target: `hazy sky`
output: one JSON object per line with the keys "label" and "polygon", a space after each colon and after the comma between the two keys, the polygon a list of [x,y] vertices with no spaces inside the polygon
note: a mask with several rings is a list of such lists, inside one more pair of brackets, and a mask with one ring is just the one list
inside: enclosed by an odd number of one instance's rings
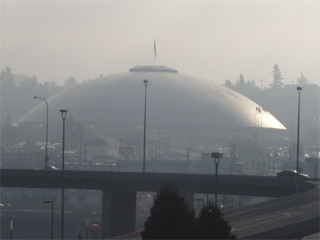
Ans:
{"label": "hazy sky", "polygon": [[221,84],[227,79],[235,82],[241,72],[247,80],[255,79],[258,86],[270,84],[272,80],[271,72],[275,62],[279,65],[285,83],[295,82],[302,71],[310,82],[319,84],[320,26],[320,0],[314,0],[195,0],[145,1],[141,0],[121,1],[102,0],[98,1],[62,0],[48,1],[24,0],[17,1],[1,0],[1,69],[10,66],[14,72],[37,76],[39,82],[52,81],[62,84],[64,80],[72,76],[79,81],[96,78],[101,74],[106,75],[127,71],[137,65],[153,65],[154,37],[156,41],[157,56],[154,65],[163,65],[175,68],[181,73],[204,78]]}

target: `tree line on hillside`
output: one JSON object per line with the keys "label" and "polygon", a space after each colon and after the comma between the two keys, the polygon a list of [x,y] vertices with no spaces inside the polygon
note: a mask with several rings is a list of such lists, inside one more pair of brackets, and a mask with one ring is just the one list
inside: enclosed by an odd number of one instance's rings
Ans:
{"label": "tree line on hillside", "polygon": [[[302,119],[301,124],[313,127],[318,126],[319,106],[319,86],[315,84],[309,84],[308,78],[302,73],[297,77],[296,82],[289,85],[283,84],[283,77],[279,66],[275,64],[271,72],[273,83],[262,89],[262,83],[259,88],[255,80],[246,80],[244,75],[240,74],[239,78],[234,83],[227,79],[224,85],[242,94],[251,99],[268,111],[281,121],[284,125],[288,127],[296,122],[297,94],[296,88],[299,84],[303,89],[301,95],[301,110]],[[33,76],[28,76],[21,74],[14,74],[9,66],[6,69],[1,71],[0,79],[1,83],[1,126],[10,117],[14,123],[40,103],[39,100],[33,99],[33,96],[38,96],[48,98],[67,88],[73,86],[79,82],[72,77],[66,79],[63,86],[58,86],[54,81],[39,83],[37,77]]]}
{"label": "tree line on hillside", "polygon": [[[281,91],[284,86],[283,82],[282,81],[283,79],[281,71],[278,65],[276,63],[273,67],[271,74],[273,79],[272,83],[268,85],[269,87],[270,88],[265,87],[265,88],[262,87],[262,83],[263,81],[261,79],[261,83],[260,87],[259,87],[254,79],[246,81],[243,74],[241,73],[238,79],[237,78],[235,84],[233,83],[229,80],[225,80],[225,86],[245,95],[249,94],[253,92],[269,91],[270,92]],[[301,72],[301,73],[297,78],[295,84],[293,81],[292,83],[300,86],[304,86],[309,84],[309,82],[306,76]]]}
{"label": "tree line on hillside", "polygon": [[9,118],[15,121],[19,120],[23,115],[27,113],[40,103],[39,100],[32,99],[34,96],[38,96],[46,98],[46,99],[58,93],[66,88],[71,87],[79,82],[72,77],[71,77],[65,81],[63,86],[59,86],[53,81],[46,81],[43,83],[38,82],[37,76],[27,76],[23,74],[13,74],[11,67],[7,67],[1,71],[0,79],[1,87],[1,121],[2,123]]}
{"label": "tree line on hillside", "polygon": [[293,124],[296,125],[297,113],[297,101],[298,97],[297,86],[302,86],[301,99],[301,125],[305,128],[312,129],[319,128],[318,120],[319,114],[319,86],[316,84],[310,84],[308,78],[301,72],[297,79],[290,84],[285,85],[283,82],[284,77],[283,77],[279,66],[275,64],[272,69],[271,74],[273,81],[271,84],[263,88],[261,81],[261,86],[259,87],[254,79],[246,81],[244,75],[241,74],[234,84],[230,80],[226,80],[224,85],[240,93],[254,101],[260,106],[275,116],[282,123],[289,129]]}

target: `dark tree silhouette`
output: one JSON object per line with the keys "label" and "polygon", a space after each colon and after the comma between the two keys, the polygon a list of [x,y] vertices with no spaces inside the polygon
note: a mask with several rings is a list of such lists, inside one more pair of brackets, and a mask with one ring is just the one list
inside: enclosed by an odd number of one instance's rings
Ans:
{"label": "dark tree silhouette", "polygon": [[273,78],[274,79],[272,84],[272,88],[281,88],[283,84],[282,82],[283,78],[282,77],[281,72],[278,65],[276,63],[273,68],[273,70],[271,74],[272,74]]}
{"label": "dark tree silhouette", "polygon": [[231,233],[231,227],[225,219],[224,221],[223,214],[218,208],[213,205],[215,204],[210,203],[210,204],[206,206],[202,209],[200,214],[196,220],[196,237],[199,239],[235,239],[236,237],[232,234]]}
{"label": "dark tree silhouette", "polygon": [[301,75],[298,77],[297,82],[298,85],[304,85],[308,84],[308,80],[301,71]]}
{"label": "dark tree silhouette", "polygon": [[33,96],[40,96],[48,99],[49,97],[54,95],[63,89],[59,87],[53,82],[45,82],[45,84],[38,83],[38,80],[36,76],[27,76],[23,74],[17,74],[13,73],[10,67],[6,67],[6,69],[1,71],[0,78],[0,82],[1,86],[0,91],[1,101],[1,122],[4,122],[7,116],[9,116],[14,120],[12,121],[17,121],[36,106],[42,103],[42,101],[35,101]]}
{"label": "dark tree silhouette", "polygon": [[166,186],[162,187],[156,195],[154,199],[154,204],[150,211],[150,215],[147,219],[145,223],[145,230],[141,233],[142,239],[191,239],[193,238],[195,222],[194,212],[188,204],[184,201],[184,197],[180,196],[177,191],[170,186]]}
{"label": "dark tree silhouette", "polygon": [[146,221],[144,231],[141,233],[142,239],[235,239],[235,236],[231,234],[231,228],[226,220],[224,220],[221,211],[212,204],[210,204],[202,209],[201,213],[198,218],[195,218],[195,214],[191,207],[185,202],[184,197],[179,196],[177,190],[167,185],[161,188],[154,198],[154,204],[150,211],[151,214]]}
{"label": "dark tree silhouette", "polygon": [[236,87],[241,90],[243,90],[247,87],[246,86],[245,80],[243,74],[240,74],[239,79],[238,81],[237,79],[237,82]]}
{"label": "dark tree silhouette", "polygon": [[225,80],[225,84],[224,85],[229,88],[232,89],[236,88],[235,87],[233,83],[229,80]]}
{"label": "dark tree silhouette", "polygon": [[64,86],[67,87],[71,87],[77,84],[78,82],[76,79],[71,76],[69,77],[71,78],[66,79],[64,82]]}

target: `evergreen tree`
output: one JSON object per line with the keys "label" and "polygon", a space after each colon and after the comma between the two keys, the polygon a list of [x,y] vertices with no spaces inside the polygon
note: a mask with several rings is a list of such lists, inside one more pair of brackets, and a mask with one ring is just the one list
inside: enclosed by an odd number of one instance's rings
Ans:
{"label": "evergreen tree", "polygon": [[308,84],[308,80],[301,71],[301,75],[298,77],[297,82],[298,85],[304,85]]}
{"label": "evergreen tree", "polygon": [[256,88],[256,83],[254,79],[252,79],[252,80],[247,82],[247,86],[252,89],[256,89],[257,87]]}
{"label": "evergreen tree", "polygon": [[224,221],[223,214],[218,208],[213,205],[215,204],[210,203],[210,204],[206,206],[202,209],[200,214],[196,220],[196,235],[198,239],[235,239],[236,237],[232,234],[231,233],[231,227],[225,219]]}
{"label": "evergreen tree", "polygon": [[8,66],[7,65],[6,69],[1,71],[1,87],[4,88],[5,91],[13,91],[13,90],[15,87],[14,77],[12,73],[10,72],[12,71],[10,67]]}
{"label": "evergreen tree", "polygon": [[145,229],[141,232],[142,239],[235,239],[235,236],[231,234],[231,226],[223,218],[221,211],[212,204],[210,204],[202,209],[201,213],[198,218],[195,218],[195,214],[192,208],[185,202],[184,197],[179,196],[178,192],[170,186],[161,187],[161,188],[154,198],[154,205],[150,210],[150,214],[145,223]]}
{"label": "evergreen tree", "polygon": [[245,83],[245,82],[243,74],[240,74],[239,81],[239,86],[243,88],[243,86],[244,88],[246,84]]}
{"label": "evergreen tree", "polygon": [[232,89],[234,89],[234,87],[233,83],[229,80],[225,80],[225,84],[224,85],[229,88]]}
{"label": "evergreen tree", "polygon": [[273,78],[272,88],[281,88],[283,84],[282,82],[283,78],[282,77],[281,72],[278,65],[276,63],[273,68],[273,70],[271,74],[272,74]]}
{"label": "evergreen tree", "polygon": [[244,78],[243,74],[240,74],[239,79],[240,80],[237,80],[236,86],[239,91],[240,89],[240,91],[245,89],[246,87],[245,79]]}
{"label": "evergreen tree", "polygon": [[141,233],[142,239],[191,239],[193,238],[195,222],[194,211],[190,207],[184,200],[184,197],[180,196],[177,191],[170,186],[166,186],[162,187],[156,195],[154,199],[154,204],[150,211],[150,215],[147,219],[145,223],[145,230]]}
{"label": "evergreen tree", "polygon": [[[14,120],[15,116],[15,108],[14,110],[15,105],[14,105],[17,101],[17,92],[16,85],[14,80],[14,76],[11,71],[12,71],[10,67],[6,67],[6,69],[1,71],[0,80],[0,96],[1,122],[6,120],[4,119],[9,116],[13,118]],[[9,106],[12,105],[14,106]]]}
{"label": "evergreen tree", "polygon": [[70,77],[70,78],[64,81],[64,86],[67,87],[71,87],[77,84],[78,82],[76,79],[71,76]]}

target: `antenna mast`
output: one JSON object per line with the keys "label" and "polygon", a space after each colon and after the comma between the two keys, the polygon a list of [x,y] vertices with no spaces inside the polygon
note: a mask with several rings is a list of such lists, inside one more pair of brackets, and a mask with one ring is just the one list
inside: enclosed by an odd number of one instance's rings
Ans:
{"label": "antenna mast", "polygon": [[153,67],[154,65],[154,64],[156,56],[156,41],[154,37],[154,48],[153,61]]}

